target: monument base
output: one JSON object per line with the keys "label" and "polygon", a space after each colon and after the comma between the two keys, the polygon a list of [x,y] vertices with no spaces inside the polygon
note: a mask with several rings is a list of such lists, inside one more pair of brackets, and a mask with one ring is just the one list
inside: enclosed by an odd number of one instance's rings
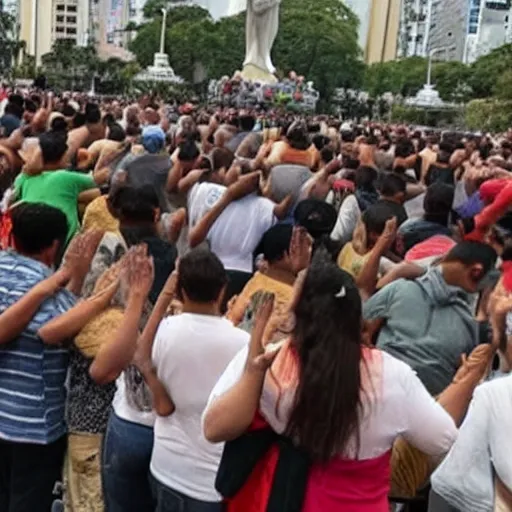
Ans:
{"label": "monument base", "polygon": [[138,73],[134,78],[135,81],[142,82],[157,82],[178,83],[182,83],[183,79],[176,75],[169,63],[169,58],[167,54],[163,53],[154,53],[154,65],[148,67],[144,70]]}
{"label": "monument base", "polygon": [[250,82],[258,82],[262,84],[277,84],[278,80],[275,76],[267,71],[260,68],[252,64],[245,65],[241,74],[242,78]]}

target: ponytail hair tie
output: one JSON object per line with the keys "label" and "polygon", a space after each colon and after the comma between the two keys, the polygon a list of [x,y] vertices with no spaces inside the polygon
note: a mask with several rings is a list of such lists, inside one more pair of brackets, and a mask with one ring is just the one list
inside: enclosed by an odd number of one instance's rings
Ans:
{"label": "ponytail hair tie", "polygon": [[335,298],[344,298],[346,295],[346,291],[345,286],[342,286],[339,291],[335,296]]}

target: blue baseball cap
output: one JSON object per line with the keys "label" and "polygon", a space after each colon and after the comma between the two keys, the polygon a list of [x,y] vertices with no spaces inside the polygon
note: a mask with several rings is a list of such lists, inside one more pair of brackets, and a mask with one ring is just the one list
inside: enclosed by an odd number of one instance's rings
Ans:
{"label": "blue baseball cap", "polygon": [[165,134],[161,127],[157,125],[151,125],[144,128],[142,134],[142,145],[144,146],[145,150],[152,154],[160,152],[163,148],[165,144]]}

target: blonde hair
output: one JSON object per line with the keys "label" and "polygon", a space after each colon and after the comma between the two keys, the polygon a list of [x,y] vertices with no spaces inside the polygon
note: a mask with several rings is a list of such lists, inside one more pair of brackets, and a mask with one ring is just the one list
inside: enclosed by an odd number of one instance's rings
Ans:
{"label": "blonde hair", "polygon": [[277,127],[273,127],[275,128],[267,128],[263,130],[263,143],[270,142],[275,142],[279,140],[281,136],[281,129]]}

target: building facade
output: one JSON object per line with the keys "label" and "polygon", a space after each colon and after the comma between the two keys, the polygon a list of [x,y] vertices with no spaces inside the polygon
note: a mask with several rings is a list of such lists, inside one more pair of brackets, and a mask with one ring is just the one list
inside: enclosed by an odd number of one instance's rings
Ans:
{"label": "building facade", "polygon": [[366,63],[370,64],[392,60],[396,58],[400,20],[400,14],[401,0],[342,0],[358,17],[360,22],[359,27],[359,43],[363,51]]}
{"label": "building facade", "polygon": [[502,45],[512,42],[512,0],[470,0],[469,15],[467,27],[467,34],[464,58],[465,62],[472,63],[480,57],[487,54],[494,49]]}
{"label": "building facade", "polygon": [[403,0],[401,6],[398,51],[398,56],[402,58],[417,56],[425,56],[427,51],[428,27],[432,0]]}
{"label": "building facade", "polygon": [[469,18],[468,0],[430,0],[428,6],[427,15],[425,56],[435,49],[437,59],[462,61],[464,58]]}
{"label": "building facade", "polygon": [[143,21],[143,14],[144,0],[93,0],[93,6],[91,12],[91,30],[94,35],[94,39],[100,58],[104,59],[113,58],[119,58],[123,60],[131,60],[133,57],[128,48],[130,42],[136,33],[125,30],[129,24],[140,25]]}
{"label": "building facade", "polygon": [[89,40],[90,0],[19,0],[17,10],[20,31],[19,35],[20,39],[25,41],[27,53],[34,56],[38,65],[40,65],[42,56],[50,51],[54,42],[59,39],[65,39],[72,40],[75,44],[83,46],[87,44]]}

